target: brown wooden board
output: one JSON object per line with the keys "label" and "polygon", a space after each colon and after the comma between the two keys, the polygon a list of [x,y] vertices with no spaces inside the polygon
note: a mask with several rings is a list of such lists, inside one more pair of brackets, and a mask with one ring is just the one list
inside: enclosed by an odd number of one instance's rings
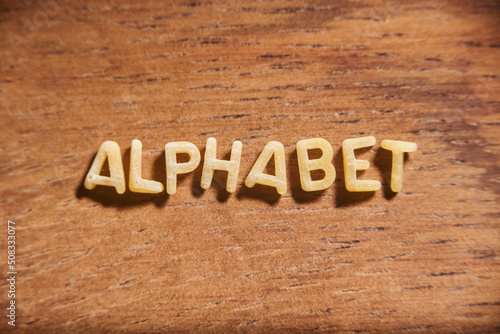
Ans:
{"label": "brown wooden board", "polygon": [[[405,332],[468,333],[500,331],[499,209],[500,173],[500,2],[492,0],[461,1],[325,1],[270,0],[266,1],[156,1],[0,0],[0,111],[1,115],[0,166],[0,276],[1,332],[12,330],[8,317],[7,220],[16,222],[16,331],[30,333],[165,332]],[[233,140],[241,140],[244,148],[236,193],[225,193],[225,173],[216,172],[214,185],[204,192],[200,185],[202,165],[193,173],[180,177],[176,195],[117,194],[114,188],[85,189],[82,183],[102,142],[112,140],[121,146],[127,179],[131,140],[140,139],[143,144],[143,177],[165,183],[165,143],[190,140],[203,152],[208,137],[217,138],[219,158],[228,158]],[[337,179],[327,191],[307,193],[300,188],[295,142],[313,137],[325,138],[333,147]],[[270,186],[245,187],[244,180],[265,144],[273,139],[285,144],[288,190],[282,197]],[[350,193],[345,189],[341,148],[342,140],[373,135],[378,144],[357,152],[357,158],[369,160],[371,167],[358,178],[382,181],[382,190],[369,193]],[[389,189],[391,154],[379,147],[383,139],[417,142],[418,151],[406,155],[403,190],[395,196]]]}

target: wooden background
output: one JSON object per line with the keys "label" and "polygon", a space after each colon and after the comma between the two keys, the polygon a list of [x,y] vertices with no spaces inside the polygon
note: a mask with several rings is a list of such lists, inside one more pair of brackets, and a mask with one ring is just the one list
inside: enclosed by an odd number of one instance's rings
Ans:
{"label": "wooden background", "polygon": [[[190,1],[4,0],[0,2],[0,97],[1,127],[0,208],[3,230],[0,238],[2,331],[11,330],[7,324],[6,244],[7,218],[17,222],[17,331],[34,333],[155,332],[403,332],[500,332],[499,208],[500,168],[500,1],[469,1],[336,1],[332,0]],[[116,194],[113,188],[83,189],[83,180],[102,141],[117,141],[128,165],[131,141],[136,138],[143,142],[143,177],[165,182],[164,144],[187,139],[203,150],[208,136],[217,138],[219,157],[227,156],[235,139],[244,143],[238,190],[230,195],[224,192],[225,175],[218,172],[211,190],[200,189],[201,167],[180,179],[177,194],[171,195]],[[337,178],[333,186],[321,193],[306,193],[300,189],[295,144],[299,139],[323,137],[334,147]],[[245,188],[243,181],[265,144],[272,139],[282,142],[286,149],[288,192],[282,197],[269,187]],[[357,154],[372,165],[360,178],[381,180],[383,188],[375,193],[357,194],[345,191],[340,145],[344,139],[375,135],[378,144]],[[395,196],[389,189],[390,155],[379,147],[382,139],[416,141],[419,151],[409,154],[405,164],[403,191]]]}

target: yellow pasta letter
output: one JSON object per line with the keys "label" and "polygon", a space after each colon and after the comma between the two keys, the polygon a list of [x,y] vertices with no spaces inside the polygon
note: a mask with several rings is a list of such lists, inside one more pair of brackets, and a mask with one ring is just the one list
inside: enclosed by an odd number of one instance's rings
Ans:
{"label": "yellow pasta letter", "polygon": [[242,148],[242,143],[239,141],[235,141],[232,147],[230,161],[217,159],[216,158],[217,143],[215,138],[208,138],[206,148],[201,183],[201,187],[204,189],[208,189],[212,182],[214,170],[224,170],[228,172],[227,184],[226,189],[229,193],[233,193],[236,189],[239,171]]}
{"label": "yellow pasta letter", "polygon": [[[183,174],[191,172],[199,165],[201,159],[199,150],[195,145],[189,142],[172,142],[165,145],[166,163],[167,185],[167,193],[171,195],[176,194],[177,174]],[[184,153],[190,155],[190,160],[188,162],[180,163],[177,162],[177,154]]]}
{"label": "yellow pasta letter", "polygon": [[357,160],[355,157],[354,150],[357,149],[372,146],[376,143],[376,139],[372,136],[344,140],[342,146],[346,189],[351,192],[356,192],[375,191],[380,189],[381,185],[379,181],[373,180],[357,180],[356,175],[357,170],[364,170],[368,169],[370,165],[367,160]]}
{"label": "yellow pasta letter", "polygon": [[130,166],[129,187],[131,191],[141,193],[158,193],[162,192],[164,188],[162,183],[156,181],[146,180],[141,178],[142,170],[141,156],[142,152],[142,144],[140,140],[134,139],[131,146]]}
{"label": "yellow pasta letter", "polygon": [[399,192],[402,188],[404,156],[404,152],[413,152],[417,150],[417,144],[411,142],[388,140],[383,140],[381,144],[382,148],[392,151],[392,160],[391,183],[391,190],[394,192]]}
{"label": "yellow pasta letter", "polygon": [[[100,148],[87,175],[84,184],[85,188],[90,190],[94,189],[96,185],[110,186],[115,187],[117,193],[122,194],[126,191],[126,185],[120,149],[119,145],[115,142],[111,141],[106,141],[101,144]],[[110,177],[100,175],[101,170],[107,158],[110,172]]]}
{"label": "yellow pasta letter", "polygon": [[[257,160],[253,166],[245,181],[245,185],[251,189],[257,183],[273,187],[275,187],[280,195],[285,194],[287,189],[286,178],[286,173],[285,154],[283,145],[280,142],[272,141],[267,143]],[[274,154],[275,172],[276,176],[263,173],[267,164]]]}
{"label": "yellow pasta letter", "polygon": [[[314,191],[326,189],[334,182],[336,174],[335,168],[331,162],[333,157],[333,149],[329,142],[321,138],[315,138],[311,139],[307,139],[301,140],[296,144],[301,186],[304,191]],[[323,170],[325,173],[325,177],[320,180],[312,180],[310,172],[313,170]],[[322,151],[323,155],[317,159],[309,160],[308,151],[313,149],[318,149]]]}

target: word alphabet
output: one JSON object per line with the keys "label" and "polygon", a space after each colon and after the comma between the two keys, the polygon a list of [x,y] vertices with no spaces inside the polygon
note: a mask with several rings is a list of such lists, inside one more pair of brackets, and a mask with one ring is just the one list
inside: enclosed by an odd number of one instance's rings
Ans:
{"label": "word alphabet", "polygon": [[[329,142],[321,138],[301,139],[296,145],[301,188],[306,192],[328,189],[334,181],[336,176],[336,170],[332,163],[333,149]],[[250,188],[258,184],[274,187],[281,196],[287,192],[285,153],[283,144],[276,141],[271,141],[267,143],[245,179],[245,185]],[[122,194],[126,191],[126,184],[120,148],[116,142],[108,141],[102,143],[90,169],[85,179],[84,186],[89,190],[93,189],[98,185],[115,187],[117,193]],[[242,144],[239,140],[233,143],[229,160],[216,159],[217,147],[216,138],[208,138],[205,151],[201,182],[201,188],[206,189],[210,188],[215,170],[228,171],[226,189],[230,194],[236,190],[242,151]],[[365,137],[344,140],[342,146],[344,172],[346,189],[351,192],[368,192],[380,189],[381,183],[375,180],[358,180],[356,176],[357,171],[369,169],[369,161],[356,159],[354,150],[373,146],[377,142],[374,136]],[[166,192],[171,195],[176,194],[177,182],[177,175],[189,173],[195,170],[201,162],[201,155],[199,149],[192,143],[185,141],[167,143],[165,147],[166,167]],[[131,144],[129,188],[132,192],[143,193],[160,193],[164,191],[164,187],[161,182],[143,179],[141,162],[142,150],[142,143],[135,138]],[[416,151],[417,144],[410,142],[391,140],[382,140],[381,147],[392,152],[391,190],[397,193],[402,189],[404,154]],[[272,158],[274,159],[275,175],[264,173],[266,167]],[[321,180],[313,180],[310,173],[315,170],[321,170],[325,173]],[[322,156],[311,160],[308,155],[309,150],[318,150],[322,151]],[[110,176],[99,175],[107,158],[108,159]],[[182,153],[189,155],[189,160],[185,162],[177,162],[177,155]]]}

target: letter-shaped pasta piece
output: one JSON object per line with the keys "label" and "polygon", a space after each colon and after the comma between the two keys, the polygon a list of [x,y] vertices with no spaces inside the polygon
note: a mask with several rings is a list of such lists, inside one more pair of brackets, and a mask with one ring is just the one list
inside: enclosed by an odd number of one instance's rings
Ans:
{"label": "letter-shaped pasta piece", "polygon": [[[329,142],[321,138],[314,138],[308,139],[301,140],[296,144],[300,179],[302,189],[306,191],[316,191],[325,189],[331,186],[335,179],[336,173],[335,169],[332,163],[333,153],[333,149]],[[325,173],[325,177],[320,180],[312,180],[311,175],[311,170],[323,170]],[[318,149],[322,151],[323,155],[319,158],[310,160],[308,155],[308,151],[313,149]]]}
{"label": "letter-shaped pasta piece", "polygon": [[402,189],[403,175],[404,155],[405,151],[409,153],[417,150],[417,144],[412,142],[399,141],[391,140],[383,140],[381,144],[381,148],[392,151],[392,160],[391,183],[391,190],[394,192],[398,192]]}
{"label": "letter-shaped pasta piece", "polygon": [[236,189],[239,171],[242,148],[242,143],[239,141],[235,141],[232,146],[230,161],[218,159],[216,157],[217,146],[216,139],[212,137],[207,140],[201,183],[201,187],[204,189],[208,189],[212,183],[213,175],[215,170],[224,170],[228,172],[227,184],[226,189],[229,193],[233,193]]}
{"label": "letter-shaped pasta piece", "polygon": [[150,180],[142,179],[142,165],[141,161],[142,149],[142,144],[140,140],[134,139],[131,146],[130,166],[129,185],[130,190],[134,192],[143,193],[158,193],[162,192],[164,188],[162,183],[155,181]]}
{"label": "letter-shaped pasta piece", "polygon": [[[184,141],[182,142],[173,142],[165,144],[166,163],[167,185],[167,193],[170,195],[176,194],[177,174],[183,174],[191,172],[199,165],[201,158],[198,148],[194,144]],[[177,161],[177,154],[184,153],[189,154],[190,158],[189,162],[179,163]]]}
{"label": "letter-shaped pasta piece", "polygon": [[[245,181],[245,185],[250,188],[254,187],[256,183],[262,184],[276,188],[278,193],[281,195],[285,194],[287,189],[286,178],[286,169],[284,147],[280,142],[272,141],[267,143],[257,160],[253,166]],[[275,170],[275,175],[271,175],[263,173],[267,164],[274,154]]]}
{"label": "letter-shaped pasta piece", "polygon": [[359,170],[364,170],[368,169],[370,165],[367,160],[357,160],[355,157],[354,150],[356,149],[373,146],[376,142],[375,137],[371,136],[344,140],[342,145],[344,169],[346,189],[351,192],[358,192],[375,191],[381,188],[381,182],[374,180],[357,180],[356,173]]}
{"label": "letter-shaped pasta piece", "polygon": [[[84,184],[85,188],[90,190],[94,189],[96,185],[110,186],[115,187],[118,194],[123,194],[126,189],[126,185],[120,149],[119,145],[115,142],[111,141],[104,141],[101,145],[90,169],[86,177]],[[101,171],[106,159],[108,159],[110,173],[109,177],[100,175]]]}

